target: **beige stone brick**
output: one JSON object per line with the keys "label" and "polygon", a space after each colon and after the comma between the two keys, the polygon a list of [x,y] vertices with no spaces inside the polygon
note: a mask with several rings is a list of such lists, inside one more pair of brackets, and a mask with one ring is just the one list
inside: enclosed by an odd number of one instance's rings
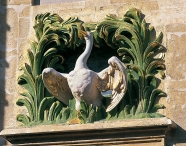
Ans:
{"label": "beige stone brick", "polygon": [[139,0],[110,0],[110,3],[113,4],[120,3],[133,2],[137,2]]}
{"label": "beige stone brick", "polygon": [[176,80],[185,79],[186,73],[186,51],[185,47],[186,45],[186,34],[179,33],[175,33],[173,34],[168,34],[167,45],[166,61],[167,75],[170,76],[171,79]]}
{"label": "beige stone brick", "polygon": [[22,10],[23,11],[19,13],[19,17],[29,17],[30,15],[30,11],[31,7],[29,6],[28,6]]}
{"label": "beige stone brick", "polygon": [[16,110],[15,99],[14,101],[15,97],[14,94],[2,94],[1,92],[0,96],[5,98],[6,102],[5,104],[1,104],[1,108],[0,111],[7,114],[3,114],[2,118],[1,119],[2,124],[3,122],[3,127],[6,128],[15,127],[16,123],[16,116],[15,112]]}
{"label": "beige stone brick", "polygon": [[[186,80],[179,80],[181,81],[174,80],[176,81],[170,80],[172,81],[168,80],[167,79],[168,84],[167,82],[167,89],[172,91],[173,89],[175,91],[186,92]],[[183,101],[186,102],[186,100]]]}
{"label": "beige stone brick", "polygon": [[72,13],[73,10],[76,9],[74,10],[80,9],[84,9],[85,7],[85,1],[77,1],[79,2],[75,2],[63,3],[55,4],[51,4],[49,10],[50,8],[50,12],[59,14],[59,12],[63,10],[68,12],[69,14]]}
{"label": "beige stone brick", "polygon": [[10,5],[17,5],[26,4],[30,4],[31,5],[33,0],[1,0],[1,4],[5,6]]}
{"label": "beige stone brick", "polygon": [[[61,10],[66,10],[74,8],[73,7],[71,2],[69,3],[63,3],[55,4],[51,4],[50,7],[51,12],[56,13],[57,13]],[[76,9],[75,7],[74,9]],[[70,11],[69,12],[70,14]]]}
{"label": "beige stone brick", "polygon": [[9,8],[4,12],[6,13],[0,13],[1,19],[0,18],[0,23],[6,23],[6,24],[9,28],[12,27],[18,26],[18,14],[15,9],[11,8]]}
{"label": "beige stone brick", "polygon": [[[154,1],[146,1],[148,2],[140,1],[135,1],[129,2],[125,1],[119,5],[117,6],[119,6],[118,10],[118,14],[121,18],[130,8],[136,8],[138,9],[144,14],[148,17],[148,16],[152,18],[152,14],[156,15],[155,14],[154,10],[155,11],[157,11],[159,8],[158,2]],[[152,10],[153,12],[153,13],[151,12]],[[151,20],[150,22],[152,22]]]}
{"label": "beige stone brick", "polygon": [[5,50],[1,49],[0,52],[0,59],[4,59],[4,58],[17,55],[17,49],[6,49],[6,53]]}
{"label": "beige stone brick", "polygon": [[186,2],[185,0],[165,0],[161,1],[163,0],[158,0],[158,2],[161,10],[162,9],[169,8],[167,9],[172,8],[179,8],[177,7],[181,8],[185,6]]}
{"label": "beige stone brick", "polygon": [[30,25],[30,20],[26,18],[20,18],[19,21],[19,38],[28,38],[29,31]]}
{"label": "beige stone brick", "polygon": [[96,7],[101,7],[106,6],[110,4],[110,0],[100,0],[102,1],[98,0],[89,0],[88,2],[87,0],[85,6],[89,8]]}
{"label": "beige stone brick", "polygon": [[7,78],[5,81],[5,90],[6,94],[15,94],[17,92],[16,87],[18,85],[17,82],[16,75],[12,78]]}
{"label": "beige stone brick", "polygon": [[12,78],[16,77],[16,73],[17,67],[16,68],[17,64],[17,56],[10,56],[8,57],[7,57],[3,59],[0,60],[0,69],[4,71],[5,72],[0,72],[0,79],[3,78],[3,79],[6,78]]}
{"label": "beige stone brick", "polygon": [[95,13],[95,18],[96,22],[100,22],[104,20],[105,16],[109,14],[113,14],[117,15],[117,12],[118,6],[114,5],[115,6],[106,6],[97,8],[96,12]]}
{"label": "beige stone brick", "polygon": [[167,103],[168,101],[168,104],[166,108],[166,112],[167,112],[166,116],[172,119],[174,119],[174,121],[185,129],[186,127],[186,123],[183,121],[185,121],[186,113],[186,81],[181,80],[179,81],[168,81],[167,86],[168,97]]}
{"label": "beige stone brick", "polygon": [[0,15],[2,19],[0,21],[1,27],[0,32],[2,35],[0,37],[0,43],[5,46],[9,48],[15,48],[17,45],[18,29],[18,15],[15,9],[11,8],[10,8],[6,10],[6,15],[2,14],[0,14]]}
{"label": "beige stone brick", "polygon": [[173,24],[169,24],[165,26],[166,31],[169,32],[186,32],[186,24],[178,24],[180,23],[176,24],[177,23]]}
{"label": "beige stone brick", "polygon": [[32,18],[30,19],[34,20],[35,16],[38,14],[42,14],[48,12],[52,12],[51,7],[50,5],[42,5],[40,6],[35,6],[31,7],[33,13],[32,14]]}
{"label": "beige stone brick", "polygon": [[59,11],[59,13],[60,17],[64,20],[66,20],[70,17],[77,17],[81,20],[85,22],[94,22],[95,20],[95,8],[93,7],[94,8],[90,8],[80,9],[81,8],[77,9],[73,9],[63,10]]}
{"label": "beige stone brick", "polygon": [[147,1],[143,2],[139,2],[139,4],[138,4],[141,11],[145,10],[143,11],[148,10],[149,11],[154,10],[158,10],[159,9],[158,2],[156,1],[152,1],[148,2],[150,1]]}
{"label": "beige stone brick", "polygon": [[85,1],[81,1],[77,2],[72,2],[71,5],[72,3],[72,8],[86,8],[85,5]]}
{"label": "beige stone brick", "polygon": [[20,42],[19,46],[18,47],[18,67],[17,67],[19,71],[20,69],[24,64],[25,63],[29,63],[27,52],[28,49],[30,49],[30,45],[28,40],[27,39],[23,40],[25,39],[21,39]]}

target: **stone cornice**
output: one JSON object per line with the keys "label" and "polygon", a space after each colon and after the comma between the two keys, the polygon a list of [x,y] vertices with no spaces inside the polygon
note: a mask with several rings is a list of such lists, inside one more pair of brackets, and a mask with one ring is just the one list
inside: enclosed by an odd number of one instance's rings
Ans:
{"label": "stone cornice", "polygon": [[120,120],[104,122],[97,122],[90,124],[84,124],[68,125],[64,124],[54,125],[44,125],[28,127],[22,127],[11,129],[6,129],[0,132],[0,136],[1,136],[13,144],[20,145],[51,145],[55,144],[72,145],[77,145],[81,144],[86,145],[90,145],[97,144],[95,145],[108,144],[124,144],[147,143],[158,143],[159,145],[163,145],[165,136],[167,132],[176,127],[175,123],[170,120],[171,119],[165,118],[151,118],[147,119],[136,119]]}

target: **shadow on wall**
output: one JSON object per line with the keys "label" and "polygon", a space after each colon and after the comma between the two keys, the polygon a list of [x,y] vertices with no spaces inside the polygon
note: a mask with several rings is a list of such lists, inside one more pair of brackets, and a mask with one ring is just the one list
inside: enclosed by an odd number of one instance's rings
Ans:
{"label": "shadow on wall", "polygon": [[40,5],[40,0],[34,0],[34,5]]}
{"label": "shadow on wall", "polygon": [[186,136],[186,131],[181,127],[178,125],[177,124],[177,128],[173,130],[170,130],[172,131],[168,133],[166,141],[166,146],[177,146],[175,145],[180,144],[183,145],[181,144],[185,145],[186,143],[186,139],[185,134]]}
{"label": "shadow on wall", "polygon": [[[7,6],[6,8],[7,1],[5,0],[0,0],[0,131],[3,130],[4,127],[5,107],[8,106],[8,103],[5,97],[5,69],[8,68],[9,65],[8,64],[6,61],[6,52],[5,52],[7,47],[6,44],[6,35],[8,30],[9,32],[10,28],[7,23],[6,16],[7,18]],[[4,139],[0,138],[0,145],[5,145],[6,143],[6,141]]]}

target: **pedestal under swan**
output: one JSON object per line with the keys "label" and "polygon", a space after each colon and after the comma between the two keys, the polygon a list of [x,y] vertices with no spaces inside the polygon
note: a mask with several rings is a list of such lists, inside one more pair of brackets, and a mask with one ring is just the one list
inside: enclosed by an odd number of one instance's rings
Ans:
{"label": "pedestal under swan", "polygon": [[84,36],[86,43],[86,47],[83,53],[79,57],[76,62],[74,70],[67,74],[58,72],[52,68],[45,68],[42,73],[42,78],[45,86],[49,92],[62,102],[67,105],[69,104],[69,100],[74,97],[76,101],[76,105],[75,106],[77,111],[81,110],[80,109],[80,101],[83,100],[88,104],[93,104],[93,106],[101,106],[102,102],[102,96],[101,92],[105,92],[111,90],[112,90],[112,93],[110,105],[106,108],[106,112],[111,111],[121,100],[126,92],[127,88],[127,79],[126,68],[124,64],[116,57],[111,57],[108,61],[109,66],[99,73],[97,73],[89,69],[87,65],[87,61],[92,49],[93,43],[93,36],[90,31],[84,32],[86,31],[81,31]]}

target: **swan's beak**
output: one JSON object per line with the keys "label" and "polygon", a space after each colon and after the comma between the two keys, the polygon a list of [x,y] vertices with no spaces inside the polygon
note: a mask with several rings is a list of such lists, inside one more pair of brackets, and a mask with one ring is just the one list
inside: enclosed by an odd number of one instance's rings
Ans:
{"label": "swan's beak", "polygon": [[80,34],[82,34],[85,38],[87,36],[87,32],[82,30],[80,30]]}

